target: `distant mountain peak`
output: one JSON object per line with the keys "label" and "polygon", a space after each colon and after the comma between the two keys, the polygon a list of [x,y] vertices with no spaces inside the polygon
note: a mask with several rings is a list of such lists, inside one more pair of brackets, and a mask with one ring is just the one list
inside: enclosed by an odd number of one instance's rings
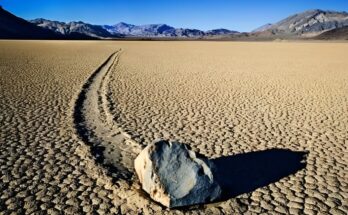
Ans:
{"label": "distant mountain peak", "polygon": [[240,33],[237,31],[232,31],[228,29],[222,28],[217,28],[219,29],[214,29],[206,31],[205,34],[209,36],[215,36],[226,35]]}
{"label": "distant mountain peak", "polygon": [[134,25],[123,22],[120,22],[114,25],[112,26],[134,26]]}
{"label": "distant mountain peak", "polygon": [[123,25],[129,25],[129,24],[124,22],[120,22],[116,24]]}

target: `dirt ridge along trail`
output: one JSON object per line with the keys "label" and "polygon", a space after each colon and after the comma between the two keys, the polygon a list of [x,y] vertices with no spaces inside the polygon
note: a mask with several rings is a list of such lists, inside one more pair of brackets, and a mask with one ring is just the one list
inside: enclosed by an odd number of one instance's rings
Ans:
{"label": "dirt ridge along trail", "polygon": [[119,50],[110,55],[107,60],[91,75],[83,86],[79,94],[75,103],[73,116],[77,134],[85,143],[91,147],[91,154],[95,157],[97,162],[100,163],[109,170],[114,178],[130,179],[133,174],[133,161],[136,155],[140,152],[141,148],[134,140],[115,123],[109,109],[110,103],[108,96],[109,75],[115,66],[116,68],[121,50]]}

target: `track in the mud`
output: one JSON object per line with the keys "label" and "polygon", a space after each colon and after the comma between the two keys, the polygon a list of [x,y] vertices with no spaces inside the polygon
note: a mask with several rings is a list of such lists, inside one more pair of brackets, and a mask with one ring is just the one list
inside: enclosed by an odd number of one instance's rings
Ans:
{"label": "track in the mud", "polygon": [[91,147],[91,151],[97,162],[103,164],[112,174],[115,178],[124,178],[128,179],[132,176],[133,160],[140,148],[140,146],[130,139],[129,135],[122,131],[115,123],[109,109],[109,103],[107,98],[109,79],[110,74],[117,64],[119,58],[120,50],[115,52],[93,73],[83,86],[82,89],[77,98],[74,109],[74,121],[78,135],[83,141]]}

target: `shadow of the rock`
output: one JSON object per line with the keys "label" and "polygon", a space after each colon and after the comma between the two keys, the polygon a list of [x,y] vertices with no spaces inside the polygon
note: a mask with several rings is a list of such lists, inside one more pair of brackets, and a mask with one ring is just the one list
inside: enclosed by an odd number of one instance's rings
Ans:
{"label": "shadow of the rock", "polygon": [[215,176],[223,191],[222,198],[221,200],[226,200],[244,193],[250,192],[256,189],[277,181],[284,177],[293,174],[302,169],[306,166],[305,158],[306,152],[296,152],[284,149],[268,149],[270,150],[259,151],[217,158],[212,160],[216,168],[215,172]]}

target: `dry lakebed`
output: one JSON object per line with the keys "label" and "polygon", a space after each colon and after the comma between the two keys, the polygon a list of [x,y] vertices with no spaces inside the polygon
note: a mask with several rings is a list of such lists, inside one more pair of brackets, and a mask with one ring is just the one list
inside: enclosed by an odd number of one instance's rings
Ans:
{"label": "dry lakebed", "polygon": [[[4,41],[0,42],[0,214],[260,214],[348,214],[348,43],[332,42],[221,42],[187,41]],[[217,168],[216,177],[221,181],[222,197],[212,203],[169,209],[153,201],[143,190],[135,172],[133,162],[140,151],[157,139],[170,139],[187,145],[194,151],[209,158]]]}

